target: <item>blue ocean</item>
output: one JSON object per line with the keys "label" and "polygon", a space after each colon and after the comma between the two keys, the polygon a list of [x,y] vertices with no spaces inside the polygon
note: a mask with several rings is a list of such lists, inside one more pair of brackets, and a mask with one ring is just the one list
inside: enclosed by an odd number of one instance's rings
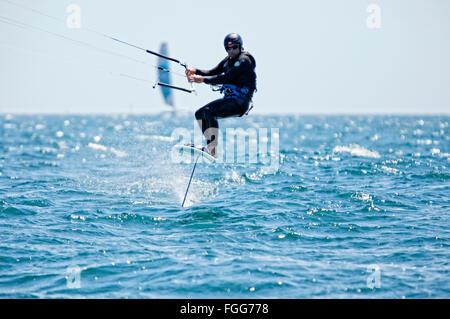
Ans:
{"label": "blue ocean", "polygon": [[[196,132],[193,113],[167,113],[158,114],[80,115],[0,115],[0,298],[450,298],[450,143],[449,116],[333,115],[251,115],[220,121],[219,160],[213,164],[198,162],[185,205],[181,206],[194,164],[192,160],[174,161],[172,149],[181,139],[175,132]],[[227,128],[233,128],[237,142],[236,148],[227,143],[232,137]]]}

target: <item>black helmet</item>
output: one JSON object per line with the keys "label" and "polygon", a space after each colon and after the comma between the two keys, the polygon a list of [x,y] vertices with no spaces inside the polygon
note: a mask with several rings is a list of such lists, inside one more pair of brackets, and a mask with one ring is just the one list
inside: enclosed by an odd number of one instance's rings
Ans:
{"label": "black helmet", "polygon": [[235,33],[231,33],[227,35],[224,40],[224,47],[231,46],[229,45],[238,44],[242,49],[243,43],[242,39],[240,35]]}

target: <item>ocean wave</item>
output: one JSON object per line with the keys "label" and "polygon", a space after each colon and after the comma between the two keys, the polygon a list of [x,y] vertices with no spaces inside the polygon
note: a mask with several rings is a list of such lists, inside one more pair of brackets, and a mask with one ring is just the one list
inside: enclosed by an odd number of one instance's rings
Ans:
{"label": "ocean wave", "polygon": [[357,144],[352,144],[348,146],[335,146],[333,149],[333,153],[348,153],[353,156],[360,157],[376,158],[380,158],[381,157],[379,153],[375,151],[371,151]]}
{"label": "ocean wave", "polygon": [[6,207],[1,207],[0,210],[0,216],[5,216],[3,215],[12,216],[20,216],[35,215],[38,213],[37,212],[32,210],[23,208],[19,208],[12,206],[8,206]]}
{"label": "ocean wave", "polygon": [[[3,278],[0,298],[32,297],[45,298],[172,297],[183,296],[245,298],[289,297],[294,298],[398,297],[443,298],[450,296],[447,287],[449,251],[448,232],[449,155],[447,129],[448,116],[424,117],[378,116],[275,116],[251,115],[247,121],[236,119],[221,121],[221,127],[242,126],[244,132],[249,127],[279,127],[278,140],[281,154],[271,154],[266,160],[280,158],[277,167],[269,167],[261,155],[256,163],[217,163],[210,165],[197,165],[184,207],[180,207],[194,166],[174,163],[170,160],[171,132],[180,127],[192,128],[194,115],[187,116],[133,115],[102,116],[73,115],[0,117],[0,266]],[[81,288],[67,288],[67,268],[74,264],[80,267]],[[381,273],[381,289],[367,289],[367,279],[371,273],[366,269],[379,269]],[[13,123],[17,126],[5,130],[4,123]],[[219,143],[219,153],[225,149],[224,143]],[[269,137],[255,142],[270,143]],[[263,145],[258,153],[271,148]]]}
{"label": "ocean wave", "polygon": [[154,140],[168,142],[172,142],[175,140],[174,138],[170,136],[152,135],[138,135],[137,134],[136,139],[140,141],[150,140]]}
{"label": "ocean wave", "polygon": [[109,152],[117,156],[118,157],[127,157],[128,155],[126,152],[118,150],[112,147],[107,147],[103,145],[95,143],[90,142],[88,145],[88,147],[94,150],[105,152]]}

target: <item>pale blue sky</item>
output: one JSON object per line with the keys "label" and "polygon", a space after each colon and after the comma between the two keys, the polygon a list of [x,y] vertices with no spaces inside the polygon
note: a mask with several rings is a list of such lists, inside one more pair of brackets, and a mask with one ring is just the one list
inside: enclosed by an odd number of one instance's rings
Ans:
{"label": "pale blue sky", "polygon": [[[253,54],[257,61],[258,89],[254,99],[256,113],[450,113],[450,0],[398,0],[368,1],[362,0],[280,1],[209,1],[79,0],[10,0],[34,8],[65,20],[67,6],[72,3],[80,5],[82,27],[90,28],[152,50],[157,50],[163,40],[168,42],[170,54],[200,68],[206,69],[215,66],[226,54],[223,48],[223,38],[227,33],[236,32],[243,36],[245,49]],[[159,91],[152,89],[151,83],[136,81],[117,75],[122,73],[155,81],[157,71],[148,66],[94,50],[38,32],[0,23],[0,112],[89,113],[132,112],[160,112],[166,110]],[[85,31],[68,29],[63,23],[20,9],[0,0],[0,16],[16,20],[152,64],[156,63],[156,57]],[[179,108],[194,111],[219,95],[204,85],[197,85],[198,95],[176,92],[175,101]],[[373,2],[381,8],[381,29],[369,29],[366,22],[368,15],[367,8]],[[174,63],[172,69],[179,72],[185,71]],[[179,84],[185,85],[184,79],[177,79]]]}

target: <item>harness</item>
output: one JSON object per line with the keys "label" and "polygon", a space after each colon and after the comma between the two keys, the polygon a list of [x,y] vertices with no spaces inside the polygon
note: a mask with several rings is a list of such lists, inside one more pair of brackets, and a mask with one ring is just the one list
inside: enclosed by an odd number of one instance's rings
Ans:
{"label": "harness", "polygon": [[240,88],[234,85],[229,84],[225,84],[221,86],[219,90],[221,94],[224,94],[224,98],[226,99],[235,98],[241,98],[248,97],[249,90],[246,88]]}
{"label": "harness", "polygon": [[[249,89],[245,88],[241,88],[231,84],[224,84],[216,88],[212,88],[213,91],[218,91],[222,94],[224,94],[224,99],[246,98],[248,98]],[[245,115],[249,115],[248,114],[253,107],[253,101],[249,101],[251,102],[251,104],[248,110],[245,114]]]}

